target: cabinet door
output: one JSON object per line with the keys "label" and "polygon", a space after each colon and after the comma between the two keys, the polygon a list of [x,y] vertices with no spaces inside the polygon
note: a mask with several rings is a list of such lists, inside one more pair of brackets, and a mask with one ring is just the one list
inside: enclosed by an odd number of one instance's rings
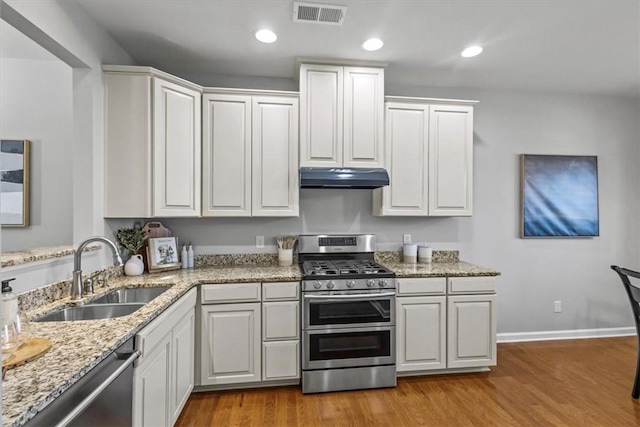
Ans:
{"label": "cabinet door", "polygon": [[171,398],[171,403],[172,425],[177,420],[193,389],[194,385],[194,364],[195,356],[194,352],[195,328],[195,312],[193,308],[173,327],[172,342],[173,358],[172,362],[173,366],[173,380]]}
{"label": "cabinet door", "polygon": [[299,339],[300,319],[300,307],[298,301],[286,301],[282,302],[273,302],[263,303],[262,308],[263,329],[262,334],[263,341],[276,340]]}
{"label": "cabinet door", "polygon": [[148,355],[142,363],[134,369],[133,402],[133,425],[139,427],[147,426],[154,427],[169,426],[173,425],[170,406],[171,374],[171,332],[169,331],[164,337],[161,344],[154,349],[153,353]]}
{"label": "cabinet door", "polygon": [[185,88],[158,78],[154,78],[153,141],[154,213],[155,217],[200,216],[201,204],[201,95],[198,91]]}
{"label": "cabinet door", "polygon": [[298,178],[299,174],[298,145],[298,99],[289,97],[253,97],[252,112],[252,212],[252,216],[299,216],[299,189]]}
{"label": "cabinet door", "polygon": [[454,368],[492,366],[496,364],[496,335],[497,329],[495,300],[496,302],[496,295],[486,295],[448,296],[448,368]]}
{"label": "cabinet door", "polygon": [[383,167],[384,87],[384,70],[380,68],[366,68],[344,67],[344,100],[343,163],[344,167]]}
{"label": "cabinet door", "polygon": [[202,306],[201,339],[201,385],[228,384],[261,381],[261,368],[260,355],[261,351],[260,316],[260,303],[248,304],[226,304]]}
{"label": "cabinet door", "polygon": [[263,381],[275,380],[294,379],[300,377],[300,351],[299,340],[285,341],[263,342],[263,349],[262,357],[263,369]]}
{"label": "cabinet door", "polygon": [[144,75],[126,75],[105,73],[105,80],[105,191],[105,217],[126,217],[131,218],[152,217],[152,170],[151,157],[152,149],[151,130],[152,92],[151,77]]}
{"label": "cabinet door", "polygon": [[472,216],[473,146],[473,107],[467,106],[458,106],[445,105],[430,107],[429,163],[429,216]]}
{"label": "cabinet door", "polygon": [[446,368],[446,297],[404,297],[396,299],[397,309],[397,329],[398,333],[397,346],[397,372],[417,371]]}
{"label": "cabinet door", "polygon": [[300,166],[321,167],[342,167],[343,139],[343,67],[326,65],[302,64],[300,73]]}
{"label": "cabinet door", "polygon": [[385,165],[390,177],[390,185],[380,189],[376,189],[374,193],[374,214],[386,216],[426,216],[428,212],[428,137],[429,115],[427,105],[419,104],[387,103],[385,108],[386,121]]}
{"label": "cabinet door", "polygon": [[203,109],[203,211],[202,216],[251,216],[251,97],[238,95],[208,94],[204,96]]}

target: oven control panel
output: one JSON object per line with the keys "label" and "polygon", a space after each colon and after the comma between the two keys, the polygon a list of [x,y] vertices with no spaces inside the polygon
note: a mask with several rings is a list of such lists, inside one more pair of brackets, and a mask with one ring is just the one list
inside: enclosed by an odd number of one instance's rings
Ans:
{"label": "oven control panel", "polygon": [[395,289],[395,278],[373,278],[371,279],[358,279],[336,280],[302,280],[302,290],[306,292],[320,291],[345,290],[383,289]]}

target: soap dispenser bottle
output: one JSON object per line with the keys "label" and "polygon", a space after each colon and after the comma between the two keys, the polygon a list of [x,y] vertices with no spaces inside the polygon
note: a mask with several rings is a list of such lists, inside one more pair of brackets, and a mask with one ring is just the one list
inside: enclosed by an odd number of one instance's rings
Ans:
{"label": "soap dispenser bottle", "polygon": [[194,251],[191,242],[189,242],[188,253],[188,267],[190,268],[194,268]]}
{"label": "soap dispenser bottle", "polygon": [[15,278],[5,280],[1,281],[2,286],[1,290],[2,294],[1,300],[2,318],[2,326],[15,322],[17,318],[18,312],[18,302],[17,295],[12,292],[12,288],[10,286],[11,281],[15,280]]}
{"label": "soap dispenser bottle", "polygon": [[181,253],[181,265],[182,269],[185,269],[189,267],[188,263],[188,254],[187,250],[186,245],[183,245]]}

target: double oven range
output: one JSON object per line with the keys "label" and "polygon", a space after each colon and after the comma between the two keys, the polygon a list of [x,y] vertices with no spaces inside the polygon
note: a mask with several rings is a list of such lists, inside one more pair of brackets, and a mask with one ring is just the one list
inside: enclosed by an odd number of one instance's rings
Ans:
{"label": "double oven range", "polygon": [[358,235],[300,235],[298,246],[300,268],[303,276],[302,285],[302,392],[307,393],[396,386],[395,276],[393,272],[374,262],[375,235]]}

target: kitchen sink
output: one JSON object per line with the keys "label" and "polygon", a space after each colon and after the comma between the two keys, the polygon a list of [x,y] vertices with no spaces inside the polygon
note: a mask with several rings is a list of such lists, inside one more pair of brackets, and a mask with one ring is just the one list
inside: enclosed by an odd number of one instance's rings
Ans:
{"label": "kitchen sink", "polygon": [[169,286],[162,286],[160,287],[151,287],[131,288],[114,290],[92,301],[91,304],[117,304],[140,303],[148,303],[169,289]]}
{"label": "kitchen sink", "polygon": [[111,304],[89,305],[65,308],[54,312],[33,321],[35,322],[70,321],[104,319],[120,317],[131,314],[146,304],[138,303],[136,304]]}

